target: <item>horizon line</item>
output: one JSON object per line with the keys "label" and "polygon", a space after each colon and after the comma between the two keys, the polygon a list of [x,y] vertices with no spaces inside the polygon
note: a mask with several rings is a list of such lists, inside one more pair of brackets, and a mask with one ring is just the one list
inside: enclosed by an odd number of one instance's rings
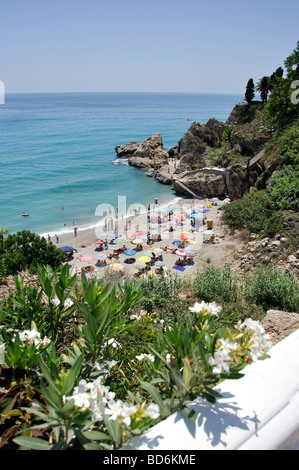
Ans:
{"label": "horizon line", "polygon": [[178,91],[36,91],[38,92],[32,91],[27,91],[7,92],[6,90],[6,96],[10,95],[40,94],[84,94],[82,93],[90,94],[103,93],[128,94],[132,93],[137,94],[209,94],[220,95],[218,94],[227,95],[243,95],[243,93],[237,92],[212,92]]}

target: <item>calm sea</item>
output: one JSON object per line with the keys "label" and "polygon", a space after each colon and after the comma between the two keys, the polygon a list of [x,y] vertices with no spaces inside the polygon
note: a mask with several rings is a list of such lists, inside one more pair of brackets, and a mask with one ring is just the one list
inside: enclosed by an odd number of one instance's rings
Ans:
{"label": "calm sea", "polygon": [[[11,227],[11,233],[26,229],[39,234],[60,233],[73,230],[73,222],[79,227],[93,227],[99,219],[95,212],[98,205],[107,203],[117,207],[119,195],[125,197],[127,205],[152,203],[154,197],[165,203],[177,197],[170,188],[147,176],[144,171],[125,165],[115,165],[111,162],[116,158],[115,146],[128,143],[133,140],[140,142],[156,133],[161,133],[166,150],[176,145],[194,121],[204,124],[211,116],[221,121],[226,120],[235,104],[244,100],[242,95],[161,93],[63,93],[59,94],[6,94],[5,104],[0,107],[0,227]],[[30,217],[22,217],[22,213],[29,213]]]}

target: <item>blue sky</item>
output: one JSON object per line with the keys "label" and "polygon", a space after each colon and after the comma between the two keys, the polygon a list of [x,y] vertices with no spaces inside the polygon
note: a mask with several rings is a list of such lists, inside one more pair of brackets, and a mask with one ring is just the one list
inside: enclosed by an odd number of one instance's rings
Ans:
{"label": "blue sky", "polygon": [[6,93],[25,92],[78,92],[109,91],[165,92],[243,93],[249,77],[257,81],[262,75],[270,75],[294,49],[298,39],[299,0],[212,0],[50,0],[0,0],[0,41],[1,46],[0,79],[5,83]]}

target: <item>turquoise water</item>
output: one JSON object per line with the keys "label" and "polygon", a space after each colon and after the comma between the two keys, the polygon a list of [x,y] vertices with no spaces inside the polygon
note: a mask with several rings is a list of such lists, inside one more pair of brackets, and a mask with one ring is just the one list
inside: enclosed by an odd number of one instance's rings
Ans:
{"label": "turquoise water", "polygon": [[[119,196],[126,196],[127,207],[133,203],[146,205],[156,197],[162,202],[168,202],[176,197],[170,188],[147,176],[145,172],[126,165],[113,166],[112,161],[116,158],[115,146],[128,143],[133,140],[140,142],[156,133],[161,133],[166,150],[176,145],[194,121],[204,124],[211,117],[225,122],[236,103],[242,102],[243,97],[239,95],[154,93],[71,93],[67,94],[12,94],[6,96],[5,104],[0,106],[0,227],[11,227],[11,233],[26,229],[39,233],[62,233],[73,229],[73,222],[79,227],[94,226],[100,219],[94,214],[98,205],[107,203],[117,207]],[[22,217],[22,212],[30,213],[30,217]]]}

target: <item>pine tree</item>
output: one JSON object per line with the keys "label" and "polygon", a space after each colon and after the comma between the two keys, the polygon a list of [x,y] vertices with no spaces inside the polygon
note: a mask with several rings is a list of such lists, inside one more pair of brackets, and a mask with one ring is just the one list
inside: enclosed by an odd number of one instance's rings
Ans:
{"label": "pine tree", "polygon": [[245,96],[245,98],[248,104],[250,104],[252,101],[255,95],[255,88],[254,83],[252,78],[250,78],[247,84]]}

